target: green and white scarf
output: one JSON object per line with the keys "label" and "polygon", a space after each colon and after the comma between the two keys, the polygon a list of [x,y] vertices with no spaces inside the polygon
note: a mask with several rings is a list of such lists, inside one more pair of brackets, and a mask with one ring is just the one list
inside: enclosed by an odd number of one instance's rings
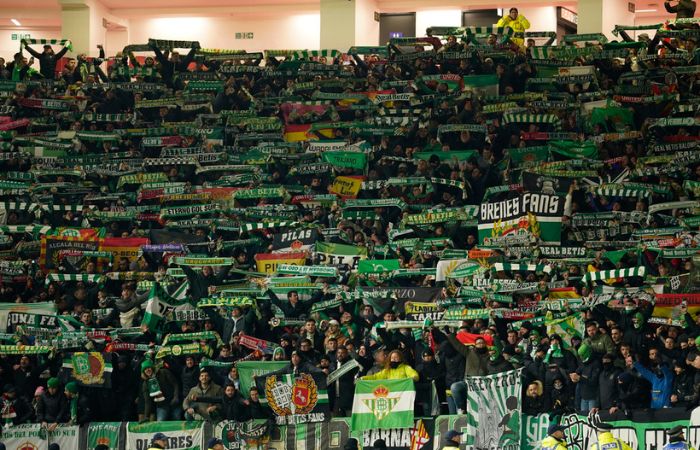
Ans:
{"label": "green and white scarf", "polygon": [[72,42],[68,39],[44,39],[30,38],[26,38],[21,40],[21,44],[27,45],[28,44],[32,45],[36,44],[47,45],[60,45],[65,47],[69,49],[69,51],[73,51]]}

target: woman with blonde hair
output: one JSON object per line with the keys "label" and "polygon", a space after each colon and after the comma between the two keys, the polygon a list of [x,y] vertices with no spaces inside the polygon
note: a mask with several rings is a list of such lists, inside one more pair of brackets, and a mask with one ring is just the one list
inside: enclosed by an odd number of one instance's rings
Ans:
{"label": "woman with blonde hair", "polygon": [[372,375],[367,375],[362,377],[363,380],[373,380],[394,379],[411,378],[416,383],[419,379],[419,373],[404,361],[404,357],[401,351],[397,350],[394,350],[389,353],[389,357],[385,361],[385,365],[384,369]]}

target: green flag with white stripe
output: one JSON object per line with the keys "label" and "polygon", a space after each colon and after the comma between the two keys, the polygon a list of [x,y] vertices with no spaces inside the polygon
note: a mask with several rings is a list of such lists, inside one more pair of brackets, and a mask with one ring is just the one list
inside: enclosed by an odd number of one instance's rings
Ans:
{"label": "green flag with white stripe", "polygon": [[415,389],[413,381],[409,378],[404,379],[384,380],[357,380],[351,420],[351,428],[352,432],[375,429],[412,428],[414,417],[413,413],[415,396]]}
{"label": "green flag with white stripe", "polygon": [[[149,330],[156,330],[166,316],[170,315],[179,306],[186,305],[187,301],[178,299],[171,296],[163,289],[159,283],[154,283],[151,288],[146,306],[142,324],[148,326]],[[177,297],[181,297],[180,293],[176,292]]]}

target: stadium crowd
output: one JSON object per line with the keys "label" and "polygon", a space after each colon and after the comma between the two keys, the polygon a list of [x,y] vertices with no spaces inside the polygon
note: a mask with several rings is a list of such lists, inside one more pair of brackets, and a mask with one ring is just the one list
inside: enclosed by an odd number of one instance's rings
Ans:
{"label": "stadium crowd", "polygon": [[[355,379],[411,378],[416,382],[418,415],[466,412],[467,378],[522,368],[524,414],[603,411],[619,419],[636,410],[697,407],[700,399],[700,293],[697,263],[700,180],[699,126],[700,64],[697,21],[681,19],[649,29],[618,27],[619,41],[608,42],[603,35],[572,35],[551,46],[552,33],[528,33],[529,24],[514,7],[502,28],[429,29],[426,37],[393,39],[387,47],[356,47],[349,50],[240,52],[200,48],[198,42],[158,41],[129,46],[115,56],[67,58],[70,42],[26,41],[8,64],[0,59],[0,162],[2,303],[8,313],[0,349],[2,426],[32,422],[82,424],[90,421],[237,420],[272,418],[254,385],[243,394],[236,361],[290,360],[289,373],[330,373],[354,359],[358,365],[327,386],[334,416],[351,414]],[[65,378],[66,358],[84,350],[108,355],[110,390]],[[29,314],[19,318],[12,307],[52,304],[53,312],[17,308]]]}

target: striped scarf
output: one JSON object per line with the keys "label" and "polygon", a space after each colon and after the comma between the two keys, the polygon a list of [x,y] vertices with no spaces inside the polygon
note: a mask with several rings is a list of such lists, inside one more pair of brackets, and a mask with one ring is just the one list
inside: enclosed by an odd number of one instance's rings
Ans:
{"label": "striped scarf", "polygon": [[69,51],[73,51],[72,42],[68,39],[40,39],[30,38],[28,39],[22,39],[20,49],[22,45],[32,44],[51,45],[60,45],[66,47]]}
{"label": "striped scarf", "polygon": [[105,279],[105,275],[91,274],[60,274],[55,273],[46,275],[45,284],[47,285],[54,281],[61,282],[73,282],[96,283],[104,283]]}
{"label": "striped scarf", "polygon": [[154,46],[160,49],[173,50],[178,49],[191,48],[196,45],[199,48],[199,41],[164,40],[158,39],[153,39],[149,38],[148,43],[149,46]]}

